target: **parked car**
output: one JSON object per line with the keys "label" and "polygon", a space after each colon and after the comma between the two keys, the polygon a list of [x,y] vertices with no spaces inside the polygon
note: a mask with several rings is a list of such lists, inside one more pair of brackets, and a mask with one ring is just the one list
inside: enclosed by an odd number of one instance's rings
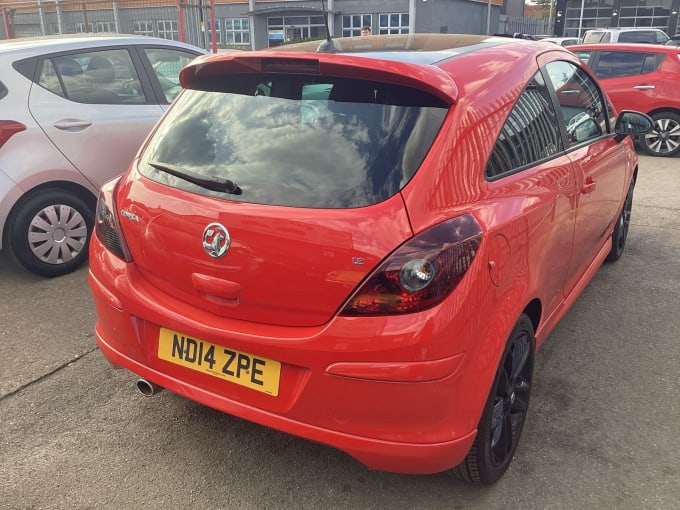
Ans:
{"label": "parked car", "polygon": [[680,35],[677,35],[672,37],[664,44],[671,46],[680,46]]}
{"label": "parked car", "polygon": [[617,109],[632,109],[646,113],[654,119],[654,129],[638,139],[641,146],[647,153],[656,156],[673,156],[680,151],[680,96],[676,87],[680,80],[680,47],[636,44],[601,44],[597,45],[579,45],[568,47],[592,69]]}
{"label": "parked car", "polygon": [[[174,97],[181,89],[178,78],[179,68],[206,51],[187,44],[140,36],[90,35],[18,39],[0,42],[0,213],[0,248],[5,250],[22,266],[38,275],[57,276],[71,271],[87,260],[87,248],[92,229],[97,193],[102,184],[125,170],[143,141]],[[155,73],[154,68],[159,65],[176,73]]]}
{"label": "parked car", "polygon": [[625,249],[638,163],[630,136],[651,128],[651,119],[638,112],[614,112],[596,80],[578,58],[562,47],[511,38],[441,34],[413,34],[340,39],[322,44],[334,53],[313,52],[318,42],[287,46],[284,50],[201,57],[181,71],[182,91],[126,173],[103,186],[97,207],[95,235],[90,246],[90,284],[97,312],[96,341],[110,362],[139,376],[138,389],[149,396],[164,388],[227,413],[341,449],[373,469],[428,474],[447,470],[467,481],[488,484],[500,479],[514,456],[529,404],[535,353],[605,259],[617,261]]}
{"label": "parked car", "polygon": [[564,46],[568,46],[572,45],[579,44],[579,39],[575,37],[547,37],[540,39],[543,41],[552,42],[559,45]]}
{"label": "parked car", "polygon": [[669,39],[669,37],[663,30],[654,28],[635,28],[629,27],[623,28],[620,27],[616,28],[600,28],[588,30],[584,33],[581,44],[602,43],[634,43],[665,44]]}

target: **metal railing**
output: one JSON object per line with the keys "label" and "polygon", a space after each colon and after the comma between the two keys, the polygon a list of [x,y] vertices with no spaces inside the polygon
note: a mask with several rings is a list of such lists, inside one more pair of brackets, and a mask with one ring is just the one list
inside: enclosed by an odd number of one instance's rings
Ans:
{"label": "metal railing", "polygon": [[0,39],[58,34],[97,33],[101,32],[148,35],[187,42],[208,49],[216,49],[218,39],[211,28],[214,24],[214,6],[211,0],[183,0],[176,2],[161,0],[131,0],[115,2],[96,0],[83,1],[65,0],[33,0],[20,2],[6,3],[0,6],[3,22],[0,28]]}

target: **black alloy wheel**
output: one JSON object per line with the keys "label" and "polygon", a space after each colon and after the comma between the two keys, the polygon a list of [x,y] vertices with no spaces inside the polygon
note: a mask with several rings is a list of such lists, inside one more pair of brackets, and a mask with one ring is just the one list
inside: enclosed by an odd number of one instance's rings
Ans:
{"label": "black alloy wheel", "polygon": [[680,115],[673,112],[660,112],[651,116],[654,121],[653,129],[648,133],[640,137],[640,142],[644,150],[649,154],[654,156],[667,157],[673,156],[680,151]]}
{"label": "black alloy wheel", "polygon": [[488,399],[485,406],[479,423],[477,435],[470,451],[464,462],[451,471],[454,476],[467,482],[487,485],[495,483],[506,471],[512,460],[520,438],[528,410],[533,370],[534,333],[532,322],[522,313],[508,340]]}
{"label": "black alloy wheel", "polygon": [[629,229],[632,210],[633,194],[635,182],[633,181],[630,185],[628,191],[621,213],[616,223],[612,236],[612,247],[606,259],[607,261],[612,262],[616,261],[620,259],[624,251],[627,239]]}

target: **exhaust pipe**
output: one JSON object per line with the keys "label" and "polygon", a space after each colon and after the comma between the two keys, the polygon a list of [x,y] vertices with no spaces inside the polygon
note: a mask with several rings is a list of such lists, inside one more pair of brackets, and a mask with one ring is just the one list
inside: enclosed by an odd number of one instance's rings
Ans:
{"label": "exhaust pipe", "polygon": [[143,396],[149,397],[154,395],[160,392],[164,388],[144,379],[139,379],[136,384],[138,390]]}

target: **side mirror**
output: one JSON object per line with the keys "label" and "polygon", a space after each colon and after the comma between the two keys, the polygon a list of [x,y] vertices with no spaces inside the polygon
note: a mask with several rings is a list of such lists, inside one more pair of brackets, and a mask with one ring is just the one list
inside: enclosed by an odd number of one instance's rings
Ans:
{"label": "side mirror", "polygon": [[617,116],[615,127],[615,132],[619,141],[623,139],[628,135],[639,135],[647,133],[652,130],[654,126],[654,122],[648,115],[634,111],[628,111],[624,110]]}

